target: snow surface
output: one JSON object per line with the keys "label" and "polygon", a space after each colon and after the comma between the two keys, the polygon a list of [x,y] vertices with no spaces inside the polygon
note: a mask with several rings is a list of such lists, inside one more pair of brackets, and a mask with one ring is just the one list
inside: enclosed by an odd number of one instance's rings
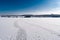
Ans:
{"label": "snow surface", "polygon": [[0,39],[3,40],[60,40],[60,18],[0,18]]}

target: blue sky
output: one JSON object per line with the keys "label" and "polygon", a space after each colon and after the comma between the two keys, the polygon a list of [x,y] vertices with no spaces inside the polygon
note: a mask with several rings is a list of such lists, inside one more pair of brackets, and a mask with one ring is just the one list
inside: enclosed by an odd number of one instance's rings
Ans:
{"label": "blue sky", "polygon": [[26,12],[24,11],[29,12],[30,11],[31,13],[31,10],[34,11],[38,10],[36,11],[38,11],[51,10],[55,8],[56,8],[60,7],[59,3],[60,5],[59,1],[60,2],[59,0],[0,0],[0,14],[7,14],[5,13],[11,14],[9,13],[14,14],[16,12]]}

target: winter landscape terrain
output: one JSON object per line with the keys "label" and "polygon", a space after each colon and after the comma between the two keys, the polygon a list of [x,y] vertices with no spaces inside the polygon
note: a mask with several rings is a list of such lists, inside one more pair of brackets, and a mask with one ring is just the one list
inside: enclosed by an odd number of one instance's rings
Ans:
{"label": "winter landscape terrain", "polygon": [[1,18],[0,16],[0,40],[60,40],[60,18]]}

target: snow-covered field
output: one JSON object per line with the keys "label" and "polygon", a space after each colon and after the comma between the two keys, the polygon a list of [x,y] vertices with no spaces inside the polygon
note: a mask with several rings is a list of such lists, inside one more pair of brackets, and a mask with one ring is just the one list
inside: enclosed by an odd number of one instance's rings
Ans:
{"label": "snow-covered field", "polygon": [[60,40],[60,18],[0,18],[0,40]]}

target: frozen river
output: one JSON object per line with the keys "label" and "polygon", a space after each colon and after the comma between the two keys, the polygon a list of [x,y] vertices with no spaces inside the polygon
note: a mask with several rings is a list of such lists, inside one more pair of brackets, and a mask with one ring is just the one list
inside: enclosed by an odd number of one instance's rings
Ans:
{"label": "frozen river", "polygon": [[60,18],[0,18],[0,40],[60,40]]}

